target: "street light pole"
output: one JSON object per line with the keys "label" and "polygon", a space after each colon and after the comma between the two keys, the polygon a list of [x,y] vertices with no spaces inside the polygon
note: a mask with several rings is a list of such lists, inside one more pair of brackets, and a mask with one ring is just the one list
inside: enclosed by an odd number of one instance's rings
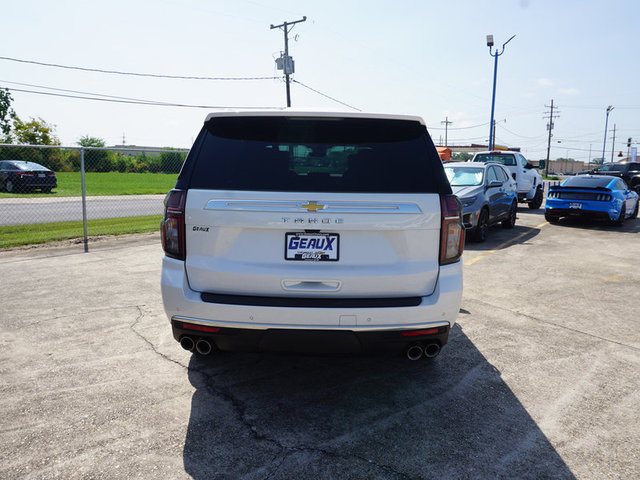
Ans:
{"label": "street light pole", "polygon": [[604,165],[605,155],[606,141],[608,125],[608,118],[610,113],[615,107],[609,105],[606,110],[606,114],[605,129],[603,146],[602,155],[602,162]]}
{"label": "street light pole", "polygon": [[503,54],[506,44],[510,42],[515,36],[514,35],[502,45],[502,49],[499,53],[497,48],[495,52],[496,53],[492,53],[492,47],[494,46],[493,35],[487,35],[487,45],[489,49],[490,56],[494,56],[494,67],[493,88],[492,97],[491,112],[490,127],[489,146],[489,150],[493,150],[494,146],[494,121],[495,101],[496,89],[497,75],[498,57]]}

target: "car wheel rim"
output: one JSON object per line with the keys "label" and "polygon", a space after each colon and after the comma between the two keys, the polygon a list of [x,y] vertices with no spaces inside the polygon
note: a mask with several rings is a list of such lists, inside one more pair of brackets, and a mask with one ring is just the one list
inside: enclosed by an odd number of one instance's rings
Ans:
{"label": "car wheel rim", "polygon": [[484,241],[486,238],[488,227],[487,216],[486,211],[483,211],[480,218],[479,225],[479,234],[478,236],[481,241]]}

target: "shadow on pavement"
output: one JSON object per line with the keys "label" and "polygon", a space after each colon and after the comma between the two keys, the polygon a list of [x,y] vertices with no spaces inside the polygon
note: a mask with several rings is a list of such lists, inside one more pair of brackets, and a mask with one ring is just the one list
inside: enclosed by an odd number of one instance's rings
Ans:
{"label": "shadow on pavement", "polygon": [[483,242],[474,242],[469,237],[469,232],[466,233],[466,236],[464,249],[471,251],[483,251],[496,249],[498,246],[502,250],[513,246],[523,244],[529,242],[540,233],[540,229],[516,224],[512,229],[505,229],[499,224],[490,227],[487,235],[487,239]]}
{"label": "shadow on pavement", "polygon": [[321,478],[574,478],[573,474],[496,370],[476,348],[460,328],[456,325],[442,354],[432,361],[411,362],[399,356],[333,358],[244,354],[221,354],[204,358],[193,355],[189,367],[189,378],[195,389],[184,449],[184,468],[194,479],[231,478],[263,479]]}
{"label": "shadow on pavement", "polygon": [[612,225],[605,221],[590,218],[572,217],[563,217],[553,226],[572,228],[584,230],[595,230],[626,233],[640,233],[640,219],[627,219],[624,223],[622,227]]}

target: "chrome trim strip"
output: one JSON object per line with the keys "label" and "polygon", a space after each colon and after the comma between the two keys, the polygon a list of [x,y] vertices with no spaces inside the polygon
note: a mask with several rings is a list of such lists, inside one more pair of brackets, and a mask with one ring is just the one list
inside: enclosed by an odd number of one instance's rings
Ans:
{"label": "chrome trim strip", "polygon": [[242,211],[249,212],[310,213],[378,213],[418,214],[423,213],[417,204],[411,203],[376,203],[354,202],[339,202],[335,201],[321,202],[317,202],[318,206],[323,208],[311,211],[304,206],[310,203],[307,201],[245,201],[223,200],[209,200],[203,208],[206,210]]}
{"label": "chrome trim strip", "polygon": [[237,328],[261,330],[272,329],[320,330],[357,331],[361,332],[368,331],[412,330],[434,328],[446,326],[450,326],[450,322],[433,322],[407,325],[407,324],[377,326],[351,326],[329,325],[300,325],[278,324],[264,324],[210,320],[179,316],[174,316],[170,319],[199,325],[223,328]]}

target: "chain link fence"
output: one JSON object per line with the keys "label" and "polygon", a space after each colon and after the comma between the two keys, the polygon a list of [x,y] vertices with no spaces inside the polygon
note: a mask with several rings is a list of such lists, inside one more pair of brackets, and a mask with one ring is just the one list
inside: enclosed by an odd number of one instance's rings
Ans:
{"label": "chain link fence", "polygon": [[75,239],[88,251],[89,238],[99,236],[158,231],[163,211],[163,196],[173,187],[188,150],[132,147],[117,147],[109,148],[18,145],[0,144],[0,248]]}

